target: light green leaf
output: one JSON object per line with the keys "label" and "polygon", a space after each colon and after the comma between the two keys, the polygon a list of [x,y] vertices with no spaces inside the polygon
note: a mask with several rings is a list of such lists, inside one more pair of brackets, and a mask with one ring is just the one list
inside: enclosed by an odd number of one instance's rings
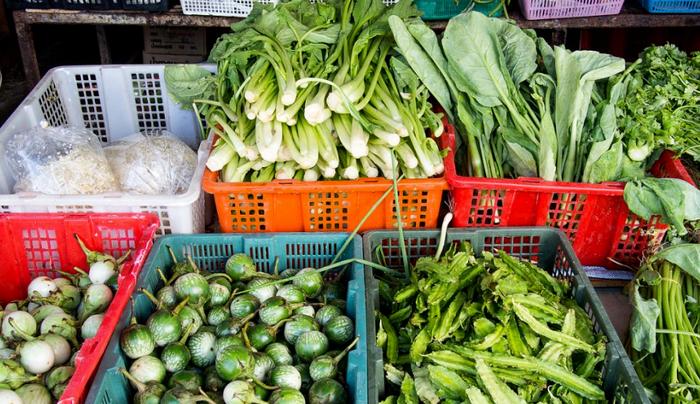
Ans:
{"label": "light green leaf", "polygon": [[185,109],[191,109],[193,100],[200,98],[208,98],[204,95],[213,91],[214,80],[211,72],[197,65],[189,64],[188,65],[181,64],[177,65],[166,65],[164,72],[164,76],[166,87],[171,98]]}
{"label": "light green leaf", "polygon": [[621,141],[616,141],[611,147],[611,148],[603,153],[598,160],[593,163],[590,168],[590,173],[587,182],[595,183],[611,181],[617,180],[621,173],[624,154],[623,151],[623,145]]}
{"label": "light green leaf", "polygon": [[700,244],[681,244],[669,247],[654,255],[650,260],[652,262],[663,260],[667,261],[677,266],[691,276],[697,281],[700,282],[700,266],[697,264],[700,263]]}
{"label": "light green leaf", "polygon": [[499,45],[496,36],[497,25],[489,18],[478,12],[470,12],[453,17],[449,22],[443,36],[442,45],[449,63],[459,74],[453,77],[455,84],[459,90],[469,93],[483,106],[492,107],[502,105],[498,96],[508,94],[508,87],[500,65]]}
{"label": "light green leaf", "polygon": [[655,299],[646,299],[642,298],[639,292],[639,285],[635,283],[632,301],[633,309],[630,327],[630,331],[632,342],[632,347],[639,352],[644,351],[651,353],[656,352],[656,326],[657,320],[660,314],[660,308]]}
{"label": "light green leaf", "polygon": [[415,366],[412,366],[412,371],[414,376],[416,392],[421,402],[429,404],[438,404],[440,400],[434,387],[430,381],[429,377],[429,373],[427,369]]}
{"label": "light green leaf", "polygon": [[452,101],[449,89],[440,71],[431,58],[421,47],[415,40],[406,27],[402,19],[396,16],[391,16],[389,19],[389,24],[395,40],[403,56],[411,67],[431,93],[443,107],[447,111],[452,111]]}
{"label": "light green leaf", "polygon": [[505,65],[508,70],[516,87],[521,83],[530,78],[537,69],[537,54],[535,41],[523,30],[514,23],[503,19],[496,19],[499,25],[498,37],[505,61]]}

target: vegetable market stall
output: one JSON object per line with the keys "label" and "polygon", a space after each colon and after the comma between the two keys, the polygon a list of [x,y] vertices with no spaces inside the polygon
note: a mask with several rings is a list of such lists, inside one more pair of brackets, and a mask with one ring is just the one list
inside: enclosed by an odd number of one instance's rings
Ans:
{"label": "vegetable market stall", "polygon": [[[68,24],[95,25],[98,29],[98,39],[102,64],[110,64],[109,53],[103,29],[105,25],[169,26],[192,27],[227,27],[241,18],[185,15],[176,7],[166,12],[153,13],[141,11],[107,10],[90,11],[38,10],[14,11],[13,16],[20,47],[25,74],[30,87],[39,82],[40,74],[32,32],[32,25],[53,24]],[[595,17],[528,21],[516,10],[509,15],[523,28],[555,30],[555,41],[564,42],[567,29],[603,28],[607,29],[645,27],[700,27],[700,14],[648,14],[633,2],[627,2],[619,15]],[[431,21],[430,25],[437,29],[444,29],[447,21]]]}

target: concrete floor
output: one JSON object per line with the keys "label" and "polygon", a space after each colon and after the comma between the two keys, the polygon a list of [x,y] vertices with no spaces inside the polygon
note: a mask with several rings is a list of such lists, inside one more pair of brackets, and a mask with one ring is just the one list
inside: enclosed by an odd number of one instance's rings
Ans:
{"label": "concrete floor", "polygon": [[622,288],[609,288],[596,288],[596,291],[606,310],[623,344],[625,344],[628,337],[629,322],[632,310],[632,306],[629,302],[628,296],[624,295]]}

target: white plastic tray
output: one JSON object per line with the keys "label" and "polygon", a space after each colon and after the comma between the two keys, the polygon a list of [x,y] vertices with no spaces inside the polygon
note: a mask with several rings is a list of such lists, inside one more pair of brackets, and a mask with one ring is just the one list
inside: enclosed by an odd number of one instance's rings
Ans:
{"label": "white plastic tray", "polygon": [[[161,223],[157,235],[199,233],[204,231],[205,219],[205,205],[204,194],[201,190],[201,181],[209,148],[208,142],[200,142],[200,130],[194,112],[182,109],[169,98],[163,77],[164,65],[100,65],[94,66],[65,66],[50,70],[0,128],[0,213],[37,212],[153,212],[159,216]],[[119,193],[83,196],[51,195],[29,193],[13,194],[14,181],[4,158],[6,140],[14,133],[37,126],[43,119],[53,126],[68,124],[89,128],[104,142],[111,142],[137,132],[168,130],[195,150],[199,150],[197,167],[187,191],[183,194],[150,196]]]}

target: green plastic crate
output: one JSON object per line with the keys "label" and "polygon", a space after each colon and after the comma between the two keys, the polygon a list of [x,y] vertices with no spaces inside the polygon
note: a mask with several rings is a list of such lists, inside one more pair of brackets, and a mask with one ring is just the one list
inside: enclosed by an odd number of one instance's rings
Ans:
{"label": "green plastic crate", "polygon": [[[628,402],[643,404],[649,403],[643,387],[605,310],[565,235],[560,230],[543,227],[520,227],[515,228],[481,229],[450,229],[447,234],[446,244],[469,240],[477,254],[498,249],[521,258],[531,260],[557,278],[571,280],[572,297],[589,315],[597,332],[603,332],[608,339],[606,358],[603,370],[603,389],[611,401],[615,395],[626,397]],[[381,245],[387,267],[398,269],[403,268],[397,231],[373,231],[363,234],[363,252],[366,260],[376,261],[374,251]],[[412,264],[420,257],[435,254],[441,232],[437,230],[404,231],[407,253]],[[384,392],[383,361],[382,349],[370,343],[368,368],[369,378],[369,404],[375,404]],[[376,322],[374,310],[379,307],[378,282],[368,269],[365,273],[367,289],[369,341],[376,341]]]}
{"label": "green plastic crate", "polygon": [[[273,271],[275,258],[279,256],[279,271],[290,268],[320,267],[329,264],[349,235],[337,233],[316,234],[308,233],[294,233],[274,234],[263,235],[207,234],[163,236],[157,240],[140,274],[135,291],[143,287],[152,292],[163,285],[155,268],[169,269],[173,263],[166,246],[171,246],[179,260],[189,254],[200,268],[212,272],[222,272],[226,261],[231,255],[242,252],[252,256],[259,270],[269,272]],[[348,283],[346,301],[347,313],[355,322],[356,333],[361,337],[358,346],[348,354],[346,377],[350,395],[355,402],[366,403],[368,390],[367,385],[367,340],[366,295],[363,268],[360,264],[353,264],[350,271],[344,271]],[[127,368],[130,361],[122,352],[119,346],[120,331],[128,326],[131,311],[127,308],[122,315],[101,362],[85,403],[96,404],[119,404],[131,402],[134,392],[130,385],[119,372],[119,368]],[[154,310],[154,305],[141,293],[134,293],[134,309],[137,318],[142,324]],[[360,237],[356,235],[340,259],[359,258],[362,250]]]}
{"label": "green plastic crate", "polygon": [[501,0],[484,1],[464,0],[416,0],[415,3],[418,9],[423,12],[422,20],[447,20],[469,9],[480,12],[488,16],[499,17],[504,16],[504,9],[505,5],[501,6]]}

